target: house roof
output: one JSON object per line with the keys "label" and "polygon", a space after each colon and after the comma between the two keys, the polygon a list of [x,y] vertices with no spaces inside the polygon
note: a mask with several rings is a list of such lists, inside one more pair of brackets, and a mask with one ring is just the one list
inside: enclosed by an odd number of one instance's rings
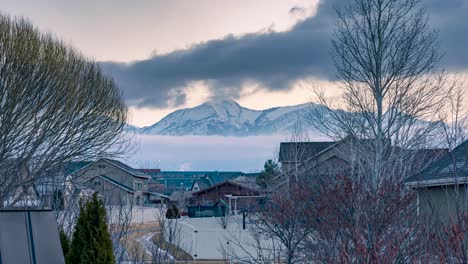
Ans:
{"label": "house roof", "polygon": [[234,179],[240,176],[255,177],[255,174],[247,174],[240,171],[162,171],[158,172],[152,172],[148,173],[152,178],[152,182],[156,182],[165,185],[164,193],[168,195],[175,191],[180,190],[186,190],[193,187],[193,185],[197,180],[206,179],[208,182],[204,180],[202,184],[208,183],[208,187],[209,186],[228,180]]}
{"label": "house roof", "polygon": [[235,185],[245,189],[256,193],[260,193],[260,190],[253,188],[250,186],[245,185],[241,183],[229,180],[222,182],[211,186],[205,189],[200,190],[196,192],[193,192],[192,195],[195,196],[197,195],[213,189],[221,186],[224,185],[230,184],[231,185]]}
{"label": "house roof", "polygon": [[159,169],[145,168],[147,169],[135,169],[137,170],[144,173],[149,175],[154,174],[156,174],[162,171]]}
{"label": "house roof", "polygon": [[118,167],[127,172],[131,174],[136,177],[144,178],[148,179],[152,177],[151,176],[142,172],[127,165],[122,162],[116,160],[105,158],[101,160],[103,160],[114,165],[114,166]]}
{"label": "house roof", "polygon": [[463,182],[468,182],[468,139],[452,150],[433,162],[419,173],[416,174],[406,179],[405,183],[409,185],[434,186],[447,185]]}
{"label": "house roof", "polygon": [[242,172],[221,172],[215,171],[217,172],[210,173],[207,177],[210,183],[210,185],[214,185],[230,180],[232,180],[240,176],[246,175]]}
{"label": "house roof", "polygon": [[63,168],[64,175],[69,175],[83,168],[84,167],[89,165],[93,163],[92,161],[76,161],[74,162],[68,162],[64,163]]}
{"label": "house roof", "polygon": [[191,189],[193,189],[194,185],[197,184],[198,184],[198,185],[201,191],[201,189],[203,189],[207,188],[211,185],[208,179],[204,178],[203,179],[199,179],[195,180],[193,184]]}
{"label": "house roof", "polygon": [[280,145],[279,158],[279,162],[284,162],[299,161],[304,160],[313,156],[314,156],[323,150],[331,146],[337,142],[281,142]]}
{"label": "house roof", "polygon": [[5,211],[1,210],[0,215],[0,263],[65,263],[63,254],[60,242],[57,224],[53,211],[39,210],[13,210]]}
{"label": "house roof", "polygon": [[244,173],[240,171],[162,171],[158,172],[154,172],[149,174],[154,178],[175,179],[196,179],[203,178],[208,176],[221,174],[222,175],[229,174],[238,175],[242,175],[246,173]]}
{"label": "house roof", "polygon": [[[117,181],[107,176],[103,175],[99,175],[98,177],[120,188],[128,192],[133,193],[136,191],[132,188]],[[84,183],[92,180],[94,178],[92,178],[82,182]]]}
{"label": "house roof", "polygon": [[145,194],[148,194],[161,197],[162,198],[170,198],[170,197],[161,193],[152,191],[144,191]]}

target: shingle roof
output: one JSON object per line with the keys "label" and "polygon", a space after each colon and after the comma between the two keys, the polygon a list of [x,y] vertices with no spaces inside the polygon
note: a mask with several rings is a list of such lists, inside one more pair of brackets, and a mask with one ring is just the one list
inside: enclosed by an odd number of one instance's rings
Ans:
{"label": "shingle roof", "polygon": [[156,182],[165,185],[164,193],[169,194],[177,190],[186,190],[187,188],[191,188],[196,180],[204,179],[208,179],[208,186],[227,180],[233,179],[240,176],[254,176],[254,174],[246,174],[240,171],[162,171],[158,172],[153,172],[149,173],[152,178],[152,182]]}
{"label": "shingle roof", "polygon": [[321,151],[327,148],[336,143],[337,142],[280,142],[279,161],[281,162],[294,161],[298,161],[306,159],[314,156]]}
{"label": "shingle roof", "polygon": [[193,186],[196,182],[198,185],[200,190],[203,189],[210,187],[211,185],[208,179],[204,178],[203,179],[199,179],[195,180],[192,186],[193,189]]}
{"label": "shingle roof", "polygon": [[122,162],[115,160],[106,158],[102,160],[104,160],[120,168],[137,177],[146,178],[151,178],[151,176],[142,172],[127,165]]}
{"label": "shingle roof", "polygon": [[412,176],[405,180],[406,183],[413,183],[442,180],[446,180],[451,178],[455,178],[466,177],[468,180],[468,140],[467,140],[448,153],[447,153],[440,158],[433,162],[427,167],[419,173]]}
{"label": "shingle roof", "polygon": [[134,189],[115,180],[109,177],[104,175],[100,175],[99,177],[113,184],[122,189],[126,190],[126,191],[134,193],[135,191]]}
{"label": "shingle roof", "polygon": [[209,179],[211,185],[215,185],[219,183],[224,182],[228,180],[232,180],[240,176],[242,176],[245,174],[241,172],[219,172],[217,171],[212,173],[211,172],[208,176],[208,180]]}
{"label": "shingle roof", "polygon": [[151,176],[152,174],[156,174],[162,171],[160,169],[156,169],[148,168],[146,169],[136,169],[141,172],[142,172]]}
{"label": "shingle roof", "polygon": [[91,161],[78,161],[74,162],[68,162],[63,165],[63,169],[64,175],[69,175],[75,172],[92,163],[94,163]]}
{"label": "shingle roof", "polygon": [[214,188],[216,188],[225,185],[233,185],[238,186],[247,190],[254,193],[259,194],[261,193],[261,191],[255,188],[252,188],[252,186],[248,186],[238,182],[227,180],[211,186],[207,188],[199,190],[200,191],[194,192],[192,194],[193,196],[197,196],[197,195],[205,192]]}

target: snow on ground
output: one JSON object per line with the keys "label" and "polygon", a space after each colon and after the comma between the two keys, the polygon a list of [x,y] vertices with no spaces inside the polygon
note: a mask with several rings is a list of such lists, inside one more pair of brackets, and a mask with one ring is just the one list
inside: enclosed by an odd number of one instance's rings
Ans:
{"label": "snow on ground", "polygon": [[155,254],[160,257],[158,257],[159,260],[164,262],[164,263],[171,260],[174,260],[174,257],[165,251],[157,247],[152,241],[153,236],[157,234],[158,233],[152,232],[151,232],[144,235],[137,239],[137,240],[142,246],[146,252],[149,256],[153,256]]}

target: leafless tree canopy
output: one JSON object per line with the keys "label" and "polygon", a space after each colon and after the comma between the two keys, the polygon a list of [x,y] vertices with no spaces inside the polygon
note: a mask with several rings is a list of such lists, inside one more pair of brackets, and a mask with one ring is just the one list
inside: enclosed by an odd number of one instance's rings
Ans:
{"label": "leafless tree canopy", "polygon": [[85,160],[116,153],[123,142],[122,132],[125,124],[127,110],[120,91],[116,86],[113,80],[105,76],[97,64],[86,59],[76,51],[50,35],[41,33],[28,20],[0,15],[0,198],[2,202],[20,187],[26,190],[34,180],[47,174],[48,170],[56,169],[63,162],[74,160]]}
{"label": "leafless tree canopy", "polygon": [[338,10],[338,21],[334,39],[332,43],[332,57],[338,76],[342,81],[341,86],[343,93],[341,104],[333,105],[322,96],[319,96],[322,103],[331,108],[335,106],[359,115],[339,111],[332,113],[333,121],[324,125],[336,135],[354,135],[359,137],[374,138],[381,142],[383,138],[392,139],[402,145],[411,146],[419,136],[427,132],[429,123],[416,122],[417,118],[432,122],[443,104],[443,99],[450,87],[446,85],[447,77],[444,71],[438,70],[438,63],[440,59],[437,33],[429,28],[427,15],[419,6],[419,0],[354,0],[347,8]]}
{"label": "leafless tree canopy", "polygon": [[[302,216],[300,232],[295,233],[294,238],[300,238],[300,245],[294,253],[294,258],[316,263],[411,263],[422,260],[426,253],[429,260],[436,255],[429,236],[432,225],[418,217],[416,193],[405,187],[403,183],[408,176],[416,174],[431,160],[430,151],[422,150],[435,142],[451,142],[452,147],[461,140],[466,129],[466,111],[461,103],[463,95],[462,83],[454,80],[437,66],[440,59],[437,33],[429,28],[428,18],[420,7],[419,0],[352,0],[346,8],[337,11],[338,17],[337,27],[332,45],[332,56],[341,84],[342,96],[339,100],[327,98],[322,91],[317,90],[318,101],[326,107],[316,109],[313,115],[317,124],[316,128],[324,132],[340,143],[320,159],[305,161],[291,170],[283,171],[288,179],[296,178],[300,188],[306,189],[301,200],[306,208],[307,216]],[[281,218],[271,210],[262,212],[273,218],[263,225],[267,226]],[[290,194],[283,195],[285,201],[299,191],[290,189]],[[457,249],[446,251],[464,252],[458,244]],[[268,232],[279,239],[278,232]],[[441,241],[450,242],[446,237],[440,236]],[[455,226],[461,231],[464,222]],[[291,218],[298,213],[286,214]],[[466,209],[459,215],[466,216]],[[309,234],[304,238],[299,236],[305,233]]]}

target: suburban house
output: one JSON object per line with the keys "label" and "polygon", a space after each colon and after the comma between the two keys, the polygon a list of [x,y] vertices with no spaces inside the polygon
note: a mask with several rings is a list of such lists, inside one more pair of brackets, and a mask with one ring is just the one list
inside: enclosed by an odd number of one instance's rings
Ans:
{"label": "suburban house", "polygon": [[256,179],[260,173],[253,173],[231,172],[220,172],[214,171],[216,172],[212,172],[206,173],[205,177],[194,181],[190,189],[193,193],[210,187],[226,181],[232,181],[240,183],[245,186],[249,186],[254,189],[257,188],[256,183]]}
{"label": "suburban house", "polygon": [[[156,192],[160,192],[170,196],[175,192],[186,192],[191,191],[194,187],[195,182],[197,182],[193,191],[201,190],[203,188],[211,186],[228,180],[232,180],[241,177],[253,178],[257,175],[253,173],[246,173],[238,171],[162,171],[155,169],[140,169],[138,170],[152,177],[149,183],[149,189]],[[198,186],[200,183],[202,187]]]}
{"label": "suburban house", "polygon": [[157,190],[169,196],[173,193],[178,191],[182,191],[184,192],[189,191],[192,185],[195,180],[205,178],[207,172],[201,171],[155,171],[151,172],[146,173],[151,176],[151,180],[150,185]]}
{"label": "suburban house", "polygon": [[66,162],[62,164],[57,168],[53,170],[50,177],[45,177],[38,179],[35,183],[34,187],[38,197],[40,197],[41,203],[43,206],[59,210],[63,209],[64,205],[64,197],[66,185],[66,177],[71,174],[92,163],[91,161],[74,161],[72,162]]}
{"label": "suburban house", "polygon": [[188,203],[188,213],[189,217],[203,217],[214,216],[235,215],[241,212],[250,211],[260,204],[264,197],[261,191],[255,188],[243,184],[239,182],[228,180],[193,193]]}
{"label": "suburban house", "polygon": [[[372,148],[374,140],[368,139],[357,139],[353,137],[347,137],[339,141],[333,142],[284,142],[280,144],[279,161],[281,165],[282,173],[275,181],[276,185],[280,187],[287,185],[290,181],[296,181],[303,177],[309,177],[313,175],[319,175],[345,173],[349,170],[352,163],[354,146],[358,144],[362,149],[358,150],[365,153],[366,148]],[[397,147],[392,147],[391,152],[399,151],[405,159],[399,160],[393,162],[410,163],[413,171],[420,171],[433,161],[447,153],[447,149],[404,149]]]}
{"label": "suburban house", "polygon": [[192,183],[191,191],[194,192],[200,191],[200,190],[208,188],[212,185],[209,180],[210,179],[204,178],[200,179],[195,180],[193,184]]}
{"label": "suburban house", "polygon": [[336,146],[336,142],[281,142],[280,144],[279,159],[278,159],[281,164],[283,171],[293,171],[299,169],[300,165],[305,163],[312,158],[322,151],[332,146]]}
{"label": "suburban house", "polygon": [[449,223],[459,212],[466,211],[468,207],[468,140],[467,140],[452,150],[433,162],[421,172],[414,175],[405,180],[406,185],[416,190],[418,194],[417,201],[417,211],[419,215],[427,215],[436,216],[446,223]]}
{"label": "suburban house", "polygon": [[67,176],[67,180],[71,186],[66,188],[73,188],[73,193],[79,192],[80,193],[86,192],[88,194],[94,192],[98,192],[104,199],[106,203],[115,205],[128,204],[142,205],[144,203],[149,202],[150,194],[148,191],[148,183],[151,177],[150,176],[119,161],[111,159],[103,158],[87,165]]}

